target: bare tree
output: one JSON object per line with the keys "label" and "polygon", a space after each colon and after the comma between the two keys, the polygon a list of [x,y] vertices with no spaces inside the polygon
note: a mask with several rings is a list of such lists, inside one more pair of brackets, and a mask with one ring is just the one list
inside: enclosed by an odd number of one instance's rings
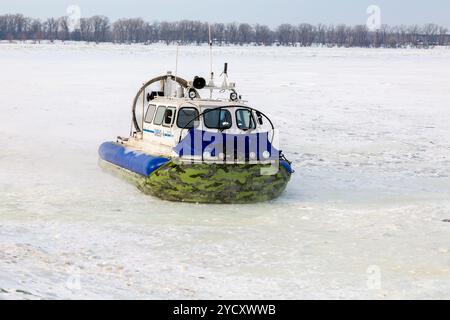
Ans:
{"label": "bare tree", "polygon": [[81,18],[80,21],[80,28],[81,40],[84,41],[92,41],[93,37],[93,29],[92,20],[91,20],[87,18]]}
{"label": "bare tree", "polygon": [[[369,31],[366,26],[361,25],[353,26],[340,25],[336,26],[319,24],[316,26],[304,23],[297,26],[289,24],[282,24],[272,31],[268,26],[257,24],[253,26],[246,23],[231,23],[225,24],[215,23],[211,25],[213,41],[218,44],[249,44],[260,45],[309,46],[316,45],[356,47],[402,47],[407,46],[418,47],[441,46],[450,45],[450,36],[447,28],[433,24],[428,24],[422,27],[416,25],[408,26],[392,26],[382,25],[380,29],[375,31]],[[111,24],[108,18],[103,16],[96,16],[81,19],[79,30],[70,30],[68,17],[62,17],[58,19],[50,18],[42,22],[37,19],[32,19],[19,14],[0,15],[0,40],[23,40],[30,39],[36,41],[43,39],[52,41],[57,40],[91,41],[100,42],[113,41],[119,43],[151,43],[160,41],[169,44],[175,42],[200,44],[208,42],[208,24],[200,21],[183,20],[178,22],[155,22],[151,24],[141,19],[120,19]]]}
{"label": "bare tree", "polygon": [[29,29],[30,38],[36,42],[40,43],[44,36],[43,31],[43,27],[42,22],[38,19],[33,19],[30,24],[30,31]]}
{"label": "bare tree", "polygon": [[295,45],[296,41],[296,32],[294,27],[290,24],[283,24],[279,26],[278,27],[276,32],[278,41],[281,45],[289,46],[288,45],[292,46]]}
{"label": "bare tree", "polygon": [[48,18],[44,23],[44,32],[46,36],[46,39],[52,41],[56,40],[58,36],[59,26],[59,21],[54,18]]}
{"label": "bare tree", "polygon": [[215,23],[211,25],[212,35],[213,33],[213,39],[217,44],[221,45],[224,43],[225,39],[225,25],[222,23]]}
{"label": "bare tree", "polygon": [[59,18],[59,28],[60,30],[59,35],[59,39],[63,41],[68,40],[70,40],[70,35],[69,18],[66,16],[62,16],[64,17]]}
{"label": "bare tree", "polygon": [[230,23],[226,25],[225,30],[225,35],[226,43],[229,44],[236,44],[238,41],[238,24],[234,23]]}
{"label": "bare tree", "polygon": [[437,37],[439,29],[439,26],[435,24],[429,23],[431,24],[428,24],[423,27],[424,45],[428,47],[428,46],[437,44]]}
{"label": "bare tree", "polygon": [[298,41],[301,46],[310,46],[314,43],[316,36],[317,32],[317,28],[314,26],[310,24],[300,24],[297,29],[298,35]]}
{"label": "bare tree", "polygon": [[419,45],[420,28],[418,25],[413,25],[408,28],[408,37],[407,35],[408,40],[408,44],[415,47]]}
{"label": "bare tree", "polygon": [[448,30],[446,27],[440,26],[439,29],[438,45],[441,46],[443,46],[449,43],[449,37]]}
{"label": "bare tree", "polygon": [[255,43],[258,45],[263,45],[267,46],[272,44],[274,41],[274,37],[273,33],[268,26],[264,25],[261,25],[257,24],[254,29],[255,29]]}
{"label": "bare tree", "polygon": [[325,45],[327,41],[327,28],[326,26],[322,24],[318,24],[316,28],[316,35],[315,39],[316,43],[320,44],[321,45]]}
{"label": "bare tree", "polygon": [[238,30],[238,40],[239,44],[247,44],[251,43],[255,41],[255,32],[252,26],[247,23],[244,23],[239,25]]}
{"label": "bare tree", "polygon": [[338,25],[335,30],[335,44],[340,47],[346,45],[349,41],[347,31],[347,27],[344,25]]}
{"label": "bare tree", "polygon": [[91,22],[93,35],[93,39],[96,43],[101,42],[105,42],[109,40],[110,23],[108,18],[103,16],[97,16],[99,15],[88,18]]}

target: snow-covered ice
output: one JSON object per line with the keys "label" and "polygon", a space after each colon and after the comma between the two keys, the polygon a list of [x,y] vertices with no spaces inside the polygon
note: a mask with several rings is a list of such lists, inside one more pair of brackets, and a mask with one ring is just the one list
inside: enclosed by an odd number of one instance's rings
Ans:
{"label": "snow-covered ice", "polygon": [[[253,205],[202,205],[171,203],[143,195],[135,187],[102,171],[97,165],[97,149],[100,143],[128,133],[130,125],[130,103],[139,86],[146,80],[174,68],[175,47],[159,45],[15,44],[1,43],[0,52],[0,298],[114,298],[196,299],[275,298],[450,298],[450,223],[444,221],[450,217],[450,49],[419,50],[231,47],[215,48],[214,58],[217,73],[224,61],[230,62],[230,78],[236,82],[245,99],[271,116],[282,135],[282,148],[297,170],[283,197],[269,203]],[[208,50],[204,47],[180,47],[179,75],[188,78],[208,72]]]}

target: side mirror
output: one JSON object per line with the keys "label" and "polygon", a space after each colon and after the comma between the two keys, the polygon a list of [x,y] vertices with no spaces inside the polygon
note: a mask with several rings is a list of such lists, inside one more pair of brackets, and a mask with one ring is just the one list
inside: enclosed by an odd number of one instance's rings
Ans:
{"label": "side mirror", "polygon": [[261,113],[260,112],[256,112],[258,124],[261,125],[263,125],[263,118]]}

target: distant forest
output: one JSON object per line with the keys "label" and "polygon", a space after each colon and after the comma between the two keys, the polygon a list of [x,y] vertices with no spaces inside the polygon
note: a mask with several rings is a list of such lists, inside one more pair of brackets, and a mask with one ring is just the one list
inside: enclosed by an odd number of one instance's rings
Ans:
{"label": "distant forest", "polygon": [[[304,23],[296,25],[284,24],[272,29],[265,25],[257,24],[253,25],[246,23],[213,23],[211,27],[213,40],[216,45],[246,45],[269,46],[273,45],[290,46],[310,46],[314,45],[346,47],[383,47],[387,48],[445,46],[450,45],[450,35],[447,28],[435,24],[402,26],[391,26],[383,25],[378,31],[371,31],[364,25],[349,26],[343,25],[326,25],[322,24],[314,25]],[[157,22],[149,23],[140,18],[124,19],[112,22],[105,16],[95,16],[81,19],[79,25],[75,30],[71,30],[69,17],[49,18],[44,21],[19,14],[0,15],[0,40],[32,40],[36,42],[43,40],[56,41],[84,41],[88,42],[141,43],[148,44],[161,42],[166,43],[197,44],[208,43],[209,24],[203,22],[186,20],[175,22]]]}

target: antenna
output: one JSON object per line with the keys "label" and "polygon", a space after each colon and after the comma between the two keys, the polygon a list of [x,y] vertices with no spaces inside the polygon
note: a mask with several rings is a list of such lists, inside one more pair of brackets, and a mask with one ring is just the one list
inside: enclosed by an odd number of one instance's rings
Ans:
{"label": "antenna", "polygon": [[213,76],[212,66],[213,62],[212,64],[212,48],[213,44],[211,34],[211,26],[212,25],[208,24],[209,30],[209,40],[210,56],[210,68],[211,80]]}
{"label": "antenna", "polygon": [[212,25],[208,24],[209,34],[209,40],[210,58],[210,81],[209,86],[211,87],[210,92],[210,99],[212,99],[212,95],[214,84],[213,78],[214,78],[213,68],[212,55],[212,49],[213,45],[211,33],[211,26]]}
{"label": "antenna", "polygon": [[178,64],[179,56],[179,42],[177,42],[176,49],[176,57],[175,72],[175,83],[177,80]]}

